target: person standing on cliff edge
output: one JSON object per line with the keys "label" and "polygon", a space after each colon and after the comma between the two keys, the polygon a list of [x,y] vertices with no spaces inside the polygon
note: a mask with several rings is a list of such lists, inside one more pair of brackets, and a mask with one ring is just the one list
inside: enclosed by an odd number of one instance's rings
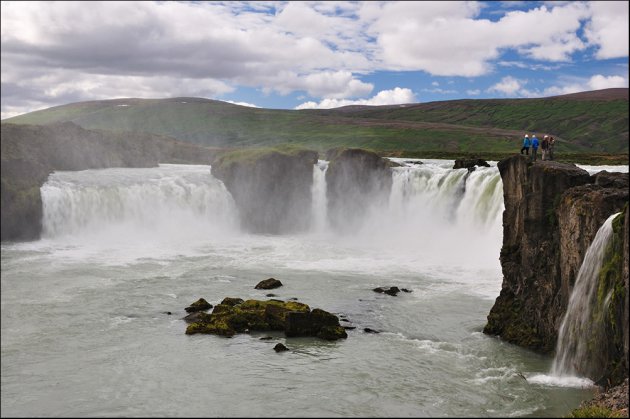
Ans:
{"label": "person standing on cliff edge", "polygon": [[541,144],[542,154],[542,160],[545,161],[549,159],[549,136],[545,134]]}
{"label": "person standing on cliff edge", "polygon": [[535,134],[533,134],[531,141],[532,152],[531,157],[531,161],[535,162],[537,159],[537,152],[539,145],[539,141]]}
{"label": "person standing on cliff edge", "polygon": [[531,144],[530,141],[528,134],[525,134],[524,138],[523,139],[523,146],[520,151],[520,154],[523,154],[523,150],[525,150],[527,156],[528,154],[529,156],[529,149]]}
{"label": "person standing on cliff edge", "polygon": [[555,140],[553,136],[550,136],[549,141],[549,148],[548,150],[549,160],[554,160],[554,152]]}

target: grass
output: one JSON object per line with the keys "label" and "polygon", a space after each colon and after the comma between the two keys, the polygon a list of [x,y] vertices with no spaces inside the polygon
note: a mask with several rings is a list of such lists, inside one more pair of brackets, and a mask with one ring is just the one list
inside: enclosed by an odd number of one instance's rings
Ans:
{"label": "grass", "polygon": [[620,418],[624,416],[617,412],[605,407],[595,406],[589,406],[575,409],[566,417],[569,418]]}
{"label": "grass", "polygon": [[558,138],[556,151],[559,156],[574,154],[624,154],[628,153],[628,100],[594,101],[537,99],[467,100],[434,102],[403,107],[360,107],[356,109],[308,110],[303,111],[250,108],[212,100],[189,98],[167,99],[122,99],[76,103],[47,109],[4,120],[2,123],[31,124],[46,124],[63,121],[71,121],[87,129],[99,129],[118,132],[147,132],[207,146],[237,148],[278,146],[288,144],[321,151],[336,147],[366,148],[383,153],[412,155],[426,153],[469,153],[510,155],[520,150],[522,135],[526,132],[550,133]]}

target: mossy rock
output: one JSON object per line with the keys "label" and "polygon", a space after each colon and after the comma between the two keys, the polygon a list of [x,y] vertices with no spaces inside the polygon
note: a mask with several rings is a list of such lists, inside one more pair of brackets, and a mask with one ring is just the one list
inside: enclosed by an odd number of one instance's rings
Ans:
{"label": "mossy rock", "polygon": [[189,314],[183,318],[187,323],[202,322],[206,322],[210,321],[210,317],[211,315],[202,311],[198,311],[200,312],[194,312]]}
{"label": "mossy rock", "polygon": [[231,306],[235,306],[236,305],[241,304],[245,301],[243,299],[239,298],[225,297],[220,304]]}
{"label": "mossy rock", "polygon": [[191,334],[201,333],[208,334],[214,334],[222,336],[231,337],[235,335],[236,331],[232,328],[228,326],[225,322],[215,322],[211,323],[201,322],[195,322],[188,325],[185,333],[190,335]]}
{"label": "mossy rock", "polygon": [[212,305],[208,303],[205,299],[201,298],[200,299],[193,303],[188,307],[185,308],[185,311],[189,313],[208,310],[208,309],[212,308]]}
{"label": "mossy rock", "polygon": [[198,316],[187,327],[186,334],[204,333],[225,336],[232,336],[237,333],[245,333],[251,331],[285,331],[286,336],[312,336],[327,340],[335,340],[348,337],[345,331],[339,324],[339,319],[335,315],[320,309],[315,309],[311,311],[308,305],[294,301],[269,300],[265,301],[251,299],[244,301],[234,298],[229,298],[214,307],[212,313]]}
{"label": "mossy rock", "polygon": [[323,326],[318,330],[316,337],[321,339],[333,341],[338,339],[347,338],[347,334],[344,328],[340,326]]}

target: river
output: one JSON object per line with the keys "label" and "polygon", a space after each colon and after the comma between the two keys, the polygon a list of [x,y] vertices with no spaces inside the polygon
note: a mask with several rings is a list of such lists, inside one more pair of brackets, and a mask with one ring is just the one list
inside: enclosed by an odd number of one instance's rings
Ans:
{"label": "river", "polygon": [[[109,169],[54,173],[43,187],[44,233],[40,241],[2,244],[1,354],[2,416],[236,416],[455,417],[563,416],[594,392],[571,383],[530,382],[526,378],[548,373],[553,360],[480,333],[501,286],[502,276],[498,258],[501,245],[502,185],[495,162],[468,175],[466,169],[451,170],[453,161],[398,159],[405,167],[395,168],[391,198],[385,207],[375,208],[353,234],[337,234],[326,225],[325,161],[314,166],[312,228],[304,233],[278,236],[250,234],[240,231],[232,199],[222,183],[212,177],[210,166],[166,165],[150,169]],[[331,342],[310,338],[287,338],[281,333],[255,333],[226,338],[210,335],[185,335],[184,308],[201,297],[216,305],[225,297],[265,299],[269,292],[344,316],[348,321],[348,339]],[[253,289],[258,282],[273,276],[285,285],[272,291]],[[392,296],[372,292],[377,286],[396,286],[413,291]],[[290,351],[277,354],[272,347],[282,341]],[[364,327],[381,333],[365,333]]]}

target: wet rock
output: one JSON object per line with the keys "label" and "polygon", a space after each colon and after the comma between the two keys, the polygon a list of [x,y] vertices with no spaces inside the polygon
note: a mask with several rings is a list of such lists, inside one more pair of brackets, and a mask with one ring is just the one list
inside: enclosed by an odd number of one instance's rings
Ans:
{"label": "wet rock", "polygon": [[164,312],[163,313],[167,315],[172,315],[172,312],[168,311]]}
{"label": "wet rock", "polygon": [[240,298],[235,298],[227,297],[222,300],[221,304],[227,305],[232,307],[236,305],[240,304],[244,302],[244,300]]}
{"label": "wet rock", "polygon": [[380,293],[384,293],[392,296],[396,296],[401,290],[397,287],[393,286],[388,288],[378,287],[373,289],[374,292]]}
{"label": "wet rock", "polygon": [[258,283],[255,287],[255,289],[274,289],[279,287],[283,285],[280,281],[274,278],[269,278],[267,279],[262,281]]}
{"label": "wet rock", "polygon": [[[287,336],[312,336],[327,340],[335,340],[348,337],[345,331],[340,325],[338,318],[333,314],[317,308],[311,311],[309,306],[300,302],[275,300],[266,301],[256,300],[246,300],[239,304],[231,305],[222,303],[215,306],[211,314],[201,313],[189,319],[189,325],[186,331],[187,334],[203,333],[215,334],[225,336],[232,336],[237,333],[245,333],[251,331],[284,331]],[[237,301],[241,299],[231,299],[230,302]]]}
{"label": "wet rock", "polygon": [[454,163],[453,169],[467,168],[470,172],[475,170],[476,166],[491,167],[485,160],[481,159],[456,159]]}
{"label": "wet rock", "polygon": [[344,326],[342,327],[346,330],[353,330],[357,328],[354,326]]}
{"label": "wet rock", "polygon": [[310,336],[312,333],[312,331],[309,313],[305,312],[289,312],[286,316],[285,334],[289,337],[306,336]]}
{"label": "wet rock", "polygon": [[189,313],[208,310],[208,309],[212,308],[212,305],[208,303],[205,299],[201,298],[200,299],[193,303],[188,307],[185,308],[185,311]]}
{"label": "wet rock", "polygon": [[262,337],[258,340],[271,340],[275,339],[271,336],[265,336],[263,337]]}
{"label": "wet rock", "polygon": [[400,290],[406,293],[409,293],[414,292],[412,290],[404,288],[401,288]]}
{"label": "wet rock", "polygon": [[318,338],[332,341],[340,339],[347,338],[347,334],[344,328],[340,326],[324,326],[319,329],[316,335]]}
{"label": "wet rock", "polygon": [[277,352],[282,352],[290,350],[284,345],[285,344],[279,343],[274,346],[274,350]]}
{"label": "wet rock", "polygon": [[370,328],[365,328],[363,329],[365,333],[368,333],[377,334],[381,332]]}
{"label": "wet rock", "polygon": [[266,293],[266,297],[275,297],[278,295],[271,293],[267,294]]}
{"label": "wet rock", "polygon": [[210,316],[211,315],[202,311],[198,311],[200,312],[194,312],[184,317],[183,320],[184,320],[188,323],[198,322],[203,321],[209,320]]}

